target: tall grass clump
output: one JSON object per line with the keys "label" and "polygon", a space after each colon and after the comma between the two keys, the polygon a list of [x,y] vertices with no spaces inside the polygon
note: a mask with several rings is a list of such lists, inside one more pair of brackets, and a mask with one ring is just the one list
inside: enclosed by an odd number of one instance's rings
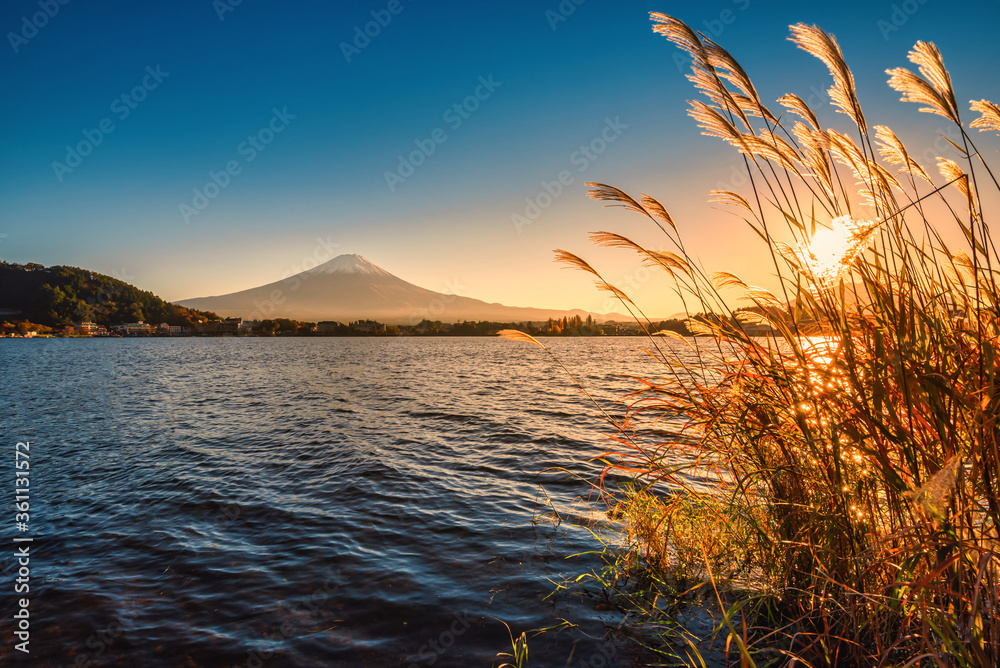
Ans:
{"label": "tall grass clump", "polygon": [[[605,464],[604,482],[626,475],[631,487],[604,486],[645,568],[661,573],[695,574],[716,586],[730,584],[738,600],[725,622],[738,613],[743,628],[726,628],[745,663],[801,661],[804,665],[1000,665],[1000,433],[998,257],[982,202],[998,195],[998,182],[973,141],[973,131],[1000,132],[1000,106],[984,100],[970,102],[975,118],[967,125],[938,48],[921,40],[908,54],[918,71],[891,69],[888,82],[907,101],[957,127],[961,139],[951,143],[957,160],[938,158],[935,176],[887,125],[869,125],[856,92],[854,78],[834,37],[814,25],[791,25],[791,42],[824,63],[833,79],[829,103],[846,117],[844,131],[821,127],[817,113],[795,94],[781,96],[779,111],[765,105],[747,73],[725,49],[675,18],[654,12],[654,28],[693,59],[690,80],[703,97],[690,103],[690,113],[704,134],[726,141],[742,155],[750,180],[745,192],[712,191],[710,201],[730,207],[760,238],[760,260],[772,278],[772,290],[748,284],[732,272],[709,273],[694,260],[667,208],[648,194],[633,196],[611,185],[592,184],[591,197],[633,211],[657,226],[671,249],[655,250],[614,232],[596,232],[590,239],[599,246],[627,249],[667,276],[685,304],[696,339],[651,336],[648,351],[660,367],[636,392],[625,419],[615,418],[614,446],[597,459]],[[578,255],[559,250],[557,260],[594,275],[599,288],[613,293],[643,324],[646,318],[630,298]],[[691,542],[691,521],[704,523],[706,540]],[[691,485],[694,474],[714,480],[712,485]],[[732,568],[718,569],[722,557]]]}

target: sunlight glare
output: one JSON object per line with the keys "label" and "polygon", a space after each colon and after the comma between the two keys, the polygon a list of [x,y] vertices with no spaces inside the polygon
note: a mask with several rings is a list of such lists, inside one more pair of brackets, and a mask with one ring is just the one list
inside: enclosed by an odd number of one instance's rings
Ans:
{"label": "sunlight glare", "polygon": [[832,278],[839,274],[845,260],[849,254],[852,244],[852,231],[846,224],[846,217],[840,217],[833,220],[831,229],[821,228],[816,231],[805,251],[808,263],[814,275],[818,277]]}
{"label": "sunlight glare", "polygon": [[879,227],[878,221],[854,220],[847,214],[833,219],[829,224],[830,228],[821,228],[814,233],[809,243],[800,245],[795,252],[802,268],[818,284],[814,287],[829,286],[849,269],[855,259],[867,249]]}

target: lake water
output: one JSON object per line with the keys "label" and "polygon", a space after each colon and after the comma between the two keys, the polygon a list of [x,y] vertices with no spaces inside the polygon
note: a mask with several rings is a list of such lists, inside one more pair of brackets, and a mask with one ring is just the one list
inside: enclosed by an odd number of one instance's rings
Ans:
{"label": "lake water", "polygon": [[[586,530],[533,522],[540,482],[569,520],[583,521],[589,511],[572,499],[589,493],[585,481],[543,469],[560,466],[594,480],[599,468],[585,459],[600,453],[608,427],[561,369],[539,347],[496,339],[183,338],[0,340],[0,397],[8,518],[1,518],[9,555],[0,559],[1,662],[29,665],[12,647],[15,564],[13,536],[30,537],[30,666],[491,666],[510,645],[503,619],[517,633],[569,619],[581,628],[530,640],[532,666],[625,666],[626,651],[603,637],[620,620],[569,594],[543,600],[555,587],[548,579],[581,572],[598,562],[565,557],[596,546]],[[614,400],[637,386],[617,373],[656,373],[639,347],[644,339],[545,339],[547,344],[593,394],[620,413]],[[30,441],[30,525],[23,534],[14,527],[15,442]]]}

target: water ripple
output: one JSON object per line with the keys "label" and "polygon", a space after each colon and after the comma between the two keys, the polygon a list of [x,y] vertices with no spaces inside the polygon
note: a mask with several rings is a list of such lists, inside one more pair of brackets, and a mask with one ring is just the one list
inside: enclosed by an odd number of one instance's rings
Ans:
{"label": "water ripple", "polygon": [[[597,470],[587,459],[601,452],[605,427],[584,395],[538,349],[493,339],[130,339],[1,341],[0,395],[14,439],[32,441],[32,634],[33,666],[63,666],[83,656],[90,665],[151,666],[486,666],[510,644],[499,617],[521,630],[550,625],[561,616],[581,621],[580,633],[541,637],[532,643],[532,660],[562,666],[571,652],[590,657],[599,647],[604,624],[615,621],[572,597],[541,600],[553,588],[548,579],[584,568],[565,559],[592,546],[587,532],[532,525],[539,482],[564,509],[589,490],[581,480],[538,472],[559,465],[586,476]],[[555,340],[549,345],[575,373],[595,384],[612,409],[630,385],[610,372],[640,373],[646,361],[629,340]],[[570,514],[578,521],[608,522],[576,504]],[[0,597],[0,614],[9,619],[14,597]]]}

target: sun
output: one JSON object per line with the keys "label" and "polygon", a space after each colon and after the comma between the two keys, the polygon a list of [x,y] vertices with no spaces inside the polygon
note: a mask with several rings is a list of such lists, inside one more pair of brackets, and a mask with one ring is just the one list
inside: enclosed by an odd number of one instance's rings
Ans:
{"label": "sun", "polygon": [[841,264],[851,247],[852,233],[842,219],[838,218],[833,221],[831,229],[823,228],[818,229],[810,241],[808,248],[809,255],[814,259],[818,269],[824,273],[828,270],[835,269]]}
{"label": "sun", "polygon": [[808,244],[800,247],[798,255],[804,266],[812,276],[822,282],[828,282],[834,280],[844,272],[856,256],[865,248],[869,234],[874,228],[874,224],[867,221],[854,221],[848,216],[841,216],[831,220],[829,228],[820,228],[812,236]]}

